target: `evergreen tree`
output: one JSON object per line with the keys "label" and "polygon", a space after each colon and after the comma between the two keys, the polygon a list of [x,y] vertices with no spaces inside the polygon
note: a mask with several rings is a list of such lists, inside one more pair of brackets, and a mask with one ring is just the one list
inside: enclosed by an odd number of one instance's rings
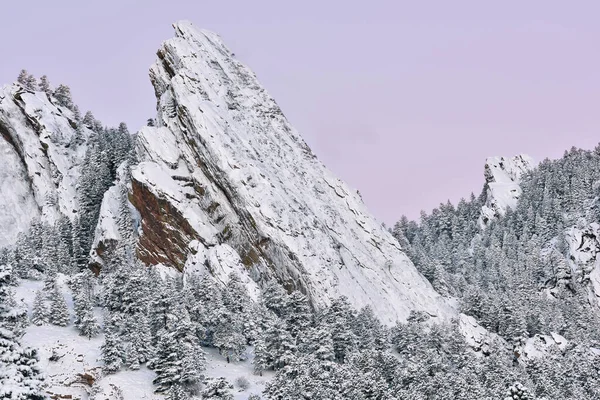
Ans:
{"label": "evergreen tree", "polygon": [[36,80],[34,76],[30,74],[24,69],[23,68],[20,73],[17,79],[17,80],[24,88],[28,90],[35,91],[38,89]]}
{"label": "evergreen tree", "polygon": [[296,349],[295,340],[282,324],[277,321],[273,321],[264,333],[264,341],[266,349],[267,359],[267,365],[272,369],[279,369],[284,367],[290,363],[295,357]]}
{"label": "evergreen tree", "polygon": [[266,346],[262,336],[258,337],[255,343],[254,350],[254,358],[252,362],[253,364],[254,373],[258,375],[262,376],[264,370],[266,370],[269,366],[268,361],[269,359]]}
{"label": "evergreen tree", "polygon": [[43,75],[40,79],[39,89],[45,93],[48,97],[52,96],[52,90],[48,79],[46,75]]}
{"label": "evergreen tree", "polygon": [[21,347],[19,339],[23,331],[26,311],[17,307],[10,287],[12,279],[10,266],[0,265],[0,398],[23,400],[42,400],[46,397],[42,388],[43,376],[38,365],[38,358],[36,350]]}
{"label": "evergreen tree", "polygon": [[149,320],[145,314],[141,313],[142,314],[137,314],[129,318],[130,324],[132,325],[129,330],[129,345],[126,358],[130,369],[134,370],[139,369],[139,366],[149,360],[153,357],[153,349],[151,345],[151,337]]}
{"label": "evergreen tree", "polygon": [[101,348],[102,359],[104,363],[104,367],[103,370],[108,373],[113,373],[119,370],[123,364],[124,351],[123,350],[123,343],[119,333],[118,327],[122,321],[119,315],[116,314],[109,311],[105,317],[104,338],[104,342]]}
{"label": "evergreen tree", "polygon": [[222,377],[218,378],[205,380],[205,386],[201,393],[201,398],[205,400],[233,400],[234,398],[233,394],[231,393],[231,389],[233,389],[233,385],[231,385],[225,378]]}
{"label": "evergreen tree", "polygon": [[81,311],[79,322],[77,325],[81,335],[88,338],[88,339],[96,336],[99,332],[100,328],[97,319],[94,314],[93,306],[89,298],[83,297],[78,300],[82,302]]}
{"label": "evergreen tree", "polygon": [[31,322],[35,325],[41,326],[45,323],[49,322],[49,311],[47,306],[45,297],[42,292],[43,291],[37,290],[35,296],[32,311]]}
{"label": "evergreen tree", "polygon": [[161,330],[154,358],[149,362],[149,366],[155,371],[157,375],[153,382],[158,387],[154,390],[158,393],[168,393],[172,387],[178,386],[189,394],[196,394],[203,378],[202,374],[205,368],[205,362],[204,353],[200,347],[187,312],[182,308],[178,308],[176,314],[168,314],[165,328]]}
{"label": "evergreen tree", "polygon": [[67,326],[70,321],[69,311],[64,297],[59,287],[58,283],[54,282],[54,287],[50,294],[50,315],[49,319],[50,323],[60,326]]}
{"label": "evergreen tree", "polygon": [[59,105],[69,109],[73,111],[74,105],[70,89],[68,86],[61,84],[53,91],[53,96],[56,100]]}
{"label": "evergreen tree", "polygon": [[534,400],[534,397],[525,386],[518,382],[508,388],[507,393],[508,397],[504,398],[507,400]]}

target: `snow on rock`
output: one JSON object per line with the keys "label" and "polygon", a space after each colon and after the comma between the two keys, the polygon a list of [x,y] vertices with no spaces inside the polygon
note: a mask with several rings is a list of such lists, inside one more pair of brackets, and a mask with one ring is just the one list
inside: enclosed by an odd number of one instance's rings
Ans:
{"label": "snow on rock", "polygon": [[590,291],[589,296],[590,303],[600,305],[600,261],[597,256],[600,251],[600,225],[597,223],[587,223],[584,219],[580,219],[575,226],[565,229],[565,237],[568,247],[568,258],[569,264],[574,275],[580,280],[584,282],[589,282],[589,287]]}
{"label": "snow on rock", "polygon": [[0,238],[0,247],[14,243],[19,232],[27,230],[33,220],[39,217],[48,222],[53,223],[61,213],[72,218],[77,208],[76,199],[76,185],[86,148],[85,142],[90,133],[85,127],[80,130],[80,141],[75,141],[76,123],[72,112],[66,108],[54,105],[44,92],[33,92],[25,89],[18,84],[0,87],[0,151],[2,155],[0,159],[0,193],[3,203],[0,207],[0,222],[3,228]]}
{"label": "snow on rock", "polygon": [[0,192],[2,200],[0,203],[0,225],[2,228],[0,231],[0,248],[16,242],[18,234],[27,230],[33,221],[40,216],[40,212],[28,182],[27,171],[21,163],[19,156],[15,149],[8,141],[0,139]]}
{"label": "snow on rock", "polygon": [[[226,258],[226,265],[242,263],[248,275],[259,284],[274,277],[289,290],[297,289],[307,294],[315,306],[325,305],[335,296],[346,295],[356,308],[370,304],[381,319],[388,323],[406,318],[411,310],[421,310],[441,317],[454,313],[417,270],[390,234],[370,215],[357,192],[335,177],[315,156],[250,70],[234,58],[217,35],[196,28],[186,21],[174,24],[176,37],[163,43],[150,73],[158,100],[158,127],[144,127],[138,134],[137,149],[141,162],[132,171],[131,200],[142,216],[142,232],[138,246],[140,257],[146,263],[171,265],[182,271],[190,254],[189,242],[196,241],[206,248],[227,244],[212,253]],[[230,247],[238,255],[234,262],[228,254]]]}
{"label": "snow on rock", "polygon": [[475,318],[461,313],[458,319],[458,324],[459,330],[463,335],[468,346],[476,352],[487,356],[490,352],[490,345],[492,341],[492,334],[482,326],[478,324]]}
{"label": "snow on rock", "polygon": [[518,155],[511,158],[499,157],[491,157],[487,158],[485,166],[484,173],[488,189],[487,190],[486,203],[482,208],[481,215],[479,219],[480,226],[485,227],[492,220],[504,215],[508,208],[515,208],[518,200],[521,194],[521,189],[519,185],[520,177],[525,173],[533,169],[534,165],[533,159],[526,155]]}
{"label": "snow on rock", "polygon": [[546,357],[553,353],[560,354],[567,349],[568,344],[568,340],[562,336],[556,333],[552,333],[549,335],[543,335],[539,334],[527,339],[522,347],[516,350],[519,355],[519,359],[522,360],[533,359]]}

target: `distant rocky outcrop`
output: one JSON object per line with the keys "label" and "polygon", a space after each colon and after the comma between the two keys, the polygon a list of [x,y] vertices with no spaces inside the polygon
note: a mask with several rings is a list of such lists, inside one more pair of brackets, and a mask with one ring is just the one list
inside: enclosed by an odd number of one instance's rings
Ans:
{"label": "distant rocky outcrop", "polygon": [[523,174],[533,169],[535,165],[533,159],[526,155],[518,155],[510,158],[500,157],[491,157],[487,158],[484,171],[484,174],[487,186],[486,202],[482,209],[479,221],[480,226],[484,227],[491,221],[503,215],[508,208],[514,208],[521,193],[521,189],[519,185],[520,179]]}

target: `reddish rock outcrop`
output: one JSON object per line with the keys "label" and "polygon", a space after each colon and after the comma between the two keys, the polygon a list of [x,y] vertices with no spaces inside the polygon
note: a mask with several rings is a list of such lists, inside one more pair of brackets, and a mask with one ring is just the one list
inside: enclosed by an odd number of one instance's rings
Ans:
{"label": "reddish rock outcrop", "polygon": [[185,263],[189,251],[188,244],[193,240],[201,240],[198,234],[176,208],[171,205],[169,201],[158,197],[143,184],[133,179],[131,192],[129,197],[130,201],[140,213],[142,220],[142,234],[139,239],[137,249],[137,254],[140,260],[147,264],[155,265],[161,263],[175,267],[181,271]]}

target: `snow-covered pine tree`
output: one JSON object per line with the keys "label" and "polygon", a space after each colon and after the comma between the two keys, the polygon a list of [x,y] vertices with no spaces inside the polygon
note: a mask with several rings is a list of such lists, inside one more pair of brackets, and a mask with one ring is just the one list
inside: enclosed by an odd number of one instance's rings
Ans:
{"label": "snow-covered pine tree", "polygon": [[53,97],[57,100],[58,104],[71,110],[73,109],[74,105],[72,98],[71,92],[69,87],[61,83],[53,92]]}
{"label": "snow-covered pine tree", "polygon": [[165,326],[158,334],[159,340],[154,357],[147,365],[156,372],[156,377],[153,382],[156,386],[155,393],[168,393],[173,386],[178,386],[189,394],[197,393],[203,378],[203,372],[205,368],[205,362],[204,354],[194,333],[193,325],[184,307],[178,307],[173,314],[168,314]]}
{"label": "snow-covered pine tree", "polygon": [[32,91],[36,91],[38,89],[36,80],[34,76],[30,74],[24,69],[19,73],[17,80],[24,88],[25,88]]}
{"label": "snow-covered pine tree", "polygon": [[312,323],[312,316],[310,310],[310,306],[307,297],[298,291],[294,291],[289,295],[285,313],[285,319],[287,323],[288,329],[294,338],[298,337],[298,335],[305,331]]}
{"label": "snow-covered pine tree", "polygon": [[258,375],[262,376],[263,372],[269,367],[267,349],[262,335],[259,335],[255,342],[254,349],[254,357],[252,361],[254,373]]}
{"label": "snow-covered pine tree", "polygon": [[81,307],[81,313],[79,317],[79,322],[77,326],[79,330],[81,336],[87,337],[89,340],[93,337],[97,336],[100,331],[100,327],[98,323],[97,319],[94,313],[94,309],[91,300],[87,297],[83,297],[78,300],[84,303]]}
{"label": "snow-covered pine tree", "polygon": [[204,382],[205,386],[201,393],[201,398],[204,400],[232,400],[235,398],[231,392],[233,385],[228,382],[224,377],[208,379]]}
{"label": "snow-covered pine tree", "polygon": [[123,344],[119,331],[119,326],[122,321],[119,315],[110,311],[108,311],[105,317],[104,332],[104,342],[101,348],[102,359],[104,363],[104,367],[103,370],[108,373],[113,373],[118,371],[123,364],[124,353]]}
{"label": "snow-covered pine tree", "polygon": [[145,313],[140,313],[128,318],[130,327],[128,330],[128,340],[129,344],[127,350],[126,358],[128,366],[131,370],[139,369],[140,365],[151,359],[154,355],[153,351],[149,320]]}
{"label": "snow-covered pine tree", "polygon": [[222,307],[222,311],[218,317],[218,324],[214,333],[213,342],[214,346],[218,348],[221,354],[226,358],[228,362],[239,360],[246,346],[246,340],[242,333],[242,324],[241,315],[232,313],[232,312]]}
{"label": "snow-covered pine tree", "polygon": [[45,75],[44,75],[40,78],[39,89],[42,91],[49,97],[52,95],[52,90],[47,76]]}
{"label": "snow-covered pine tree", "polygon": [[507,396],[504,400],[534,400],[534,397],[529,390],[523,385],[519,381],[514,384],[507,389]]}
{"label": "snow-covered pine tree", "polygon": [[267,308],[275,313],[279,317],[283,318],[288,305],[288,296],[284,289],[283,289],[281,285],[274,281],[270,281],[261,291],[261,298],[262,302]]}
{"label": "snow-covered pine tree", "polygon": [[319,360],[324,361],[332,361],[335,359],[332,336],[327,326],[318,326],[320,327],[310,328],[306,333],[306,335],[303,339],[299,349],[302,353],[312,355]]}
{"label": "snow-covered pine tree", "polygon": [[49,322],[55,325],[62,326],[67,326],[70,321],[70,317],[68,307],[63,294],[57,282],[55,281],[53,290],[50,293],[50,309]]}
{"label": "snow-covered pine tree", "polygon": [[11,269],[8,265],[0,265],[0,398],[15,400],[41,400],[47,398],[42,388],[43,376],[38,365],[38,358],[36,350],[22,347],[19,342],[26,319],[26,310],[16,307],[10,284],[12,280]]}
{"label": "snow-covered pine tree", "polygon": [[264,338],[268,363],[269,368],[276,369],[282,368],[289,364],[294,359],[296,351],[296,347],[294,338],[291,335],[279,321],[273,321],[264,333]]}
{"label": "snow-covered pine tree", "polygon": [[45,323],[49,322],[49,311],[44,293],[40,290],[36,291],[33,305],[32,310],[31,323],[39,326]]}

